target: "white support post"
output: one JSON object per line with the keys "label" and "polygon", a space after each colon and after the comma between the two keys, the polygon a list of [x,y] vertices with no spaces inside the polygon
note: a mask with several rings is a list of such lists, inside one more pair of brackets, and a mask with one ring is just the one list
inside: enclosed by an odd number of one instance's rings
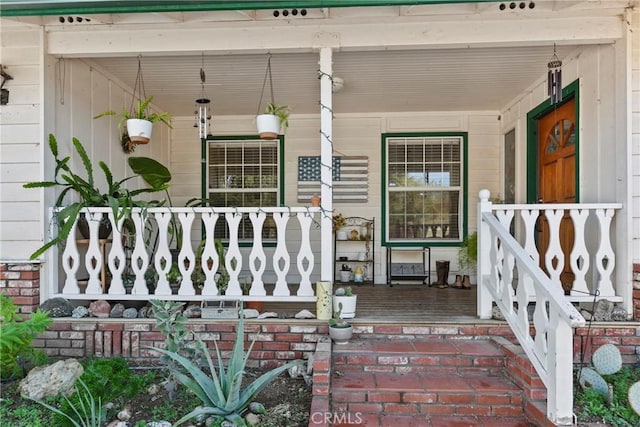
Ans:
{"label": "white support post", "polygon": [[547,418],[557,425],[573,425],[573,381],[566,381],[567,376],[571,377],[573,366],[573,329],[568,323],[560,319],[558,311],[554,309],[550,313],[549,327],[547,331],[548,353],[546,365],[548,371],[546,387],[547,391]]}
{"label": "white support post", "polygon": [[333,206],[332,173],[333,140],[332,127],[333,114],[332,109],[332,48],[323,46],[320,50],[320,117],[321,169],[321,206],[323,211],[321,215],[321,281],[333,282],[333,245],[332,216]]}
{"label": "white support post", "polygon": [[490,319],[492,316],[492,299],[491,294],[484,283],[484,278],[490,273],[491,267],[490,259],[491,237],[489,227],[482,219],[483,212],[491,212],[491,208],[492,204],[489,200],[490,194],[489,190],[484,189],[479,192],[480,201],[478,204],[478,240],[477,275],[477,284],[478,288],[477,295],[477,314],[480,319]]}

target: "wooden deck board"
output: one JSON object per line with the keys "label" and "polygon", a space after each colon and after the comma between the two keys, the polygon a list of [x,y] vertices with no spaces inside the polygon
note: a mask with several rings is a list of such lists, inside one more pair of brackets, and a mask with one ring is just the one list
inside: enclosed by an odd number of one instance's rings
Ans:
{"label": "wooden deck board", "polygon": [[[358,297],[355,322],[361,321],[392,322],[439,322],[474,323],[478,321],[476,314],[476,285],[469,290],[463,290],[452,288],[441,289],[424,285],[395,284],[391,287],[387,285],[360,285],[352,286],[353,291]],[[284,312],[296,312],[303,309],[307,309],[315,314],[316,310],[315,303],[305,303],[301,304],[268,302],[265,306],[265,311]]]}

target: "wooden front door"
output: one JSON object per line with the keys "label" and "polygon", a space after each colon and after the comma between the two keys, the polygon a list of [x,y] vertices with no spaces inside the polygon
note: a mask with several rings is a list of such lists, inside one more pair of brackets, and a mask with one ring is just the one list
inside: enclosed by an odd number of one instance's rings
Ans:
{"label": "wooden front door", "polygon": [[[539,118],[538,123],[538,198],[541,203],[576,203],[576,145],[575,122],[575,100],[572,99],[559,107]],[[560,245],[564,254],[564,267],[560,275],[560,279],[566,293],[571,289],[574,279],[569,266],[569,256],[573,245],[574,233],[571,221],[566,214],[561,223],[560,230]],[[544,268],[545,262],[544,256],[549,245],[549,229],[545,219],[541,217],[539,228],[540,233],[539,238],[540,264]],[[557,267],[557,260],[553,260],[553,266]]]}

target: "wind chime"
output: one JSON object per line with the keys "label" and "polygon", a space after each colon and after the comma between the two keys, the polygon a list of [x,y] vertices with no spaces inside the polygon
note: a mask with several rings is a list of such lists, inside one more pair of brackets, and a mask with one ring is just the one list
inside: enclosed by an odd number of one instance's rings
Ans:
{"label": "wind chime", "polygon": [[202,66],[200,70],[201,90],[200,97],[195,102],[195,112],[194,110],[195,120],[194,127],[197,127],[199,131],[199,137],[202,139],[206,138],[211,133],[209,133],[211,125],[210,100],[206,95],[204,85],[205,87],[206,77],[204,70],[204,52],[202,55]]}
{"label": "wind chime", "polygon": [[556,46],[554,42],[554,50],[552,58],[548,63],[548,76],[547,87],[551,105],[554,105],[562,101],[562,69],[561,71],[562,61],[556,56]]}

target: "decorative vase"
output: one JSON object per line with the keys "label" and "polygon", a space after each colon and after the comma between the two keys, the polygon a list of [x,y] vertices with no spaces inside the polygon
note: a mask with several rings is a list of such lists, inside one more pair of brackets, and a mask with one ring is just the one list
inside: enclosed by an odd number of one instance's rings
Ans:
{"label": "decorative vase", "polygon": [[317,299],[316,304],[316,316],[318,320],[327,320],[331,318],[332,314],[331,296],[332,294],[332,283],[327,281],[317,281],[316,292]]}
{"label": "decorative vase", "polygon": [[127,133],[130,139],[133,143],[140,144],[147,144],[150,140],[152,133],[152,122],[146,120],[138,119],[128,119],[126,124],[127,128]]}
{"label": "decorative vase", "polygon": [[337,296],[333,295],[333,311],[336,312],[340,309],[340,304],[342,304],[342,309],[340,313],[340,318],[346,319],[347,318],[354,318],[356,313],[357,295],[345,296]]}
{"label": "decorative vase", "polygon": [[337,231],[336,235],[336,239],[339,240],[347,240],[347,237],[348,235],[346,231]]}
{"label": "decorative vase", "polygon": [[258,133],[261,139],[266,139],[271,140],[277,138],[280,132],[281,125],[280,124],[280,120],[278,116],[269,114],[261,114],[263,115],[258,115],[256,120]]}
{"label": "decorative vase", "polygon": [[353,334],[353,328],[350,324],[348,327],[337,327],[329,326],[329,334],[331,338],[335,344],[340,345],[347,344],[351,338]]}
{"label": "decorative vase", "polygon": [[339,273],[341,282],[349,282],[351,277],[351,271],[340,271]]}
{"label": "decorative vase", "polygon": [[310,200],[312,208],[313,207],[319,207],[320,205],[321,198],[319,196],[315,195],[316,196],[312,196]]}

